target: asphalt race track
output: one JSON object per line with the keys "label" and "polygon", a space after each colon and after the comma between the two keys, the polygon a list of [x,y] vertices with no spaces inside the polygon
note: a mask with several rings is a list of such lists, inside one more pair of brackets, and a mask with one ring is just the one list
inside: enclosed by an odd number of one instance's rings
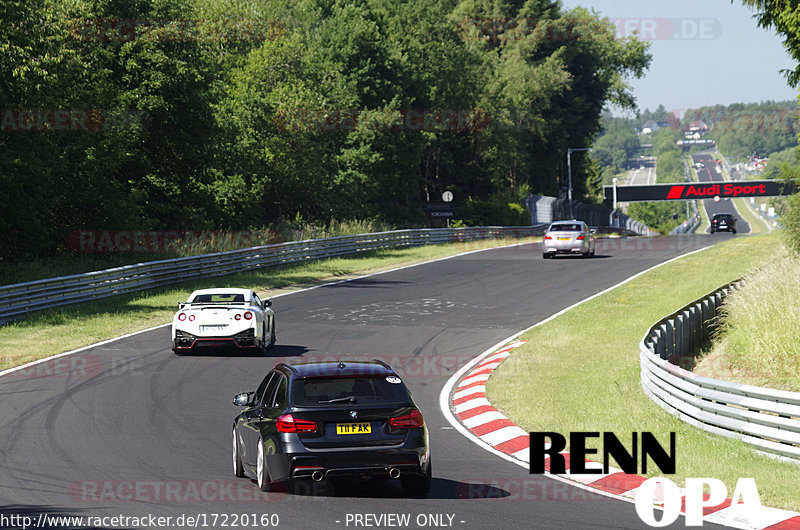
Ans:
{"label": "asphalt race track", "polygon": [[[36,369],[0,376],[0,514],[172,517],[172,529],[178,516],[203,516],[197,527],[224,527],[221,517],[231,514],[278,514],[281,528],[354,528],[356,514],[410,514],[409,527],[504,528],[645,528],[631,503],[614,500],[535,474],[482,450],[449,426],[438,407],[438,398],[445,381],[468,360],[508,336],[630,276],[680,254],[708,245],[718,238],[686,236],[598,241],[596,259],[566,257],[543,261],[539,244],[480,252],[276,298],[274,304],[278,326],[278,347],[267,357],[241,357],[229,354],[177,357],[171,353],[167,326],[93,348]],[[398,483],[302,483],[292,491],[260,494],[253,480],[232,477],[230,434],[233,419],[240,409],[230,403],[236,392],[254,390],[264,373],[278,360],[372,358],[386,359],[404,376],[430,428],[434,482],[429,498],[405,499]],[[360,519],[374,526],[390,527],[389,520]]]}
{"label": "asphalt race track", "polygon": [[[710,221],[714,214],[719,213],[732,213],[736,219],[736,229],[738,234],[750,233],[751,229],[749,223],[743,219],[729,198],[721,198],[719,202],[710,199],[702,201],[705,207]],[[693,163],[702,162],[705,167],[697,169],[697,172],[700,182],[724,182],[723,174],[715,172],[716,161],[710,154],[692,155]]]}

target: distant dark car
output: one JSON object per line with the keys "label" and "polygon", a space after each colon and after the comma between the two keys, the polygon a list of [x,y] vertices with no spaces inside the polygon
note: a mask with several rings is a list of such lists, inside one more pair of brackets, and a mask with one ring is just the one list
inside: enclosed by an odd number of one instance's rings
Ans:
{"label": "distant dark car", "polygon": [[736,218],[733,214],[727,213],[718,213],[713,215],[710,228],[710,233],[721,231],[728,231],[736,234]]}
{"label": "distant dark car", "polygon": [[268,373],[255,392],[242,393],[235,396],[234,404],[246,407],[233,423],[232,450],[234,474],[238,477],[249,476],[256,479],[261,491],[269,491],[272,482],[311,478],[316,481],[338,477],[358,477],[384,479],[399,479],[406,494],[414,496],[426,495],[430,491],[432,470],[429,447],[429,435],[422,416],[401,379],[385,362],[375,360],[367,362],[326,362],[279,364]]}

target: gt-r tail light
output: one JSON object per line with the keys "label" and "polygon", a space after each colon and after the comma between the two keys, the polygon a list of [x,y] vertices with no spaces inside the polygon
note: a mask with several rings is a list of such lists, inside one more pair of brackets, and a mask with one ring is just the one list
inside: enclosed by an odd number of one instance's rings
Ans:
{"label": "gt-r tail light", "polygon": [[316,422],[309,420],[295,419],[292,414],[286,414],[279,417],[276,422],[276,425],[278,432],[291,433],[311,433],[316,432],[317,428]]}
{"label": "gt-r tail light", "polygon": [[238,321],[241,320],[242,317],[241,314],[237,313],[234,316],[234,320]]}
{"label": "gt-r tail light", "polygon": [[187,317],[188,316],[184,313],[179,313],[177,318],[178,318],[179,321],[185,321]]}
{"label": "gt-r tail light", "polygon": [[246,311],[243,316],[244,316],[245,320],[251,320],[253,317],[253,313],[249,311]]}
{"label": "gt-r tail light", "polygon": [[189,315],[188,320],[190,321],[194,321],[196,317],[194,316],[196,315]]}
{"label": "gt-r tail light", "polygon": [[389,421],[390,427],[394,429],[407,429],[423,427],[424,425],[424,420],[421,412],[415,409],[408,414],[391,418]]}

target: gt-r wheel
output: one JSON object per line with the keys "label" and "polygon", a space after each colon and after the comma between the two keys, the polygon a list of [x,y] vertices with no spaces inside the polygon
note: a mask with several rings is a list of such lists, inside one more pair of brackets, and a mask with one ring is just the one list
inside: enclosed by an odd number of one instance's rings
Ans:
{"label": "gt-r wheel", "polygon": [[239,450],[239,446],[236,434],[235,427],[232,432],[232,454],[234,475],[239,478],[245,477],[244,471]]}
{"label": "gt-r wheel", "polygon": [[259,439],[258,446],[257,471],[257,481],[259,488],[262,492],[267,492],[270,490],[271,484],[269,477],[269,472],[266,463],[266,458],[264,450],[264,444],[262,439]]}
{"label": "gt-r wheel", "polygon": [[267,349],[271,349],[275,346],[276,340],[275,321],[274,316],[271,320],[270,342],[269,343],[267,347]]}

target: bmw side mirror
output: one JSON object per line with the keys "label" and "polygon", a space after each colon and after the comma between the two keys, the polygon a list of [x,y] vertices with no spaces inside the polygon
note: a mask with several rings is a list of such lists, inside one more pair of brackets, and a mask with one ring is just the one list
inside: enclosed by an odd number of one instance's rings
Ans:
{"label": "bmw side mirror", "polygon": [[590,233],[593,235],[597,233],[597,230],[596,229],[592,229],[591,228]]}
{"label": "bmw side mirror", "polygon": [[233,404],[237,406],[243,406],[241,407],[247,406],[251,404],[251,398],[254,392],[243,392],[245,393],[240,393],[235,396],[233,400]]}

